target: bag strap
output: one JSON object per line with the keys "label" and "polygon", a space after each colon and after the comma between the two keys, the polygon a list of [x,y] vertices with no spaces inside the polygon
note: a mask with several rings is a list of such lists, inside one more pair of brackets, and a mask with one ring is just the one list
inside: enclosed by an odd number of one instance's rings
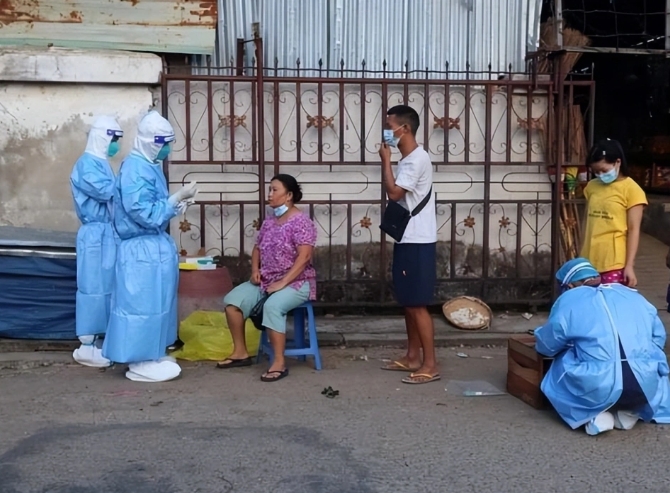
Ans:
{"label": "bag strap", "polygon": [[431,187],[428,193],[424,198],[414,209],[411,213],[411,217],[413,217],[419,214],[425,207],[428,203],[431,197],[432,193],[432,184]]}

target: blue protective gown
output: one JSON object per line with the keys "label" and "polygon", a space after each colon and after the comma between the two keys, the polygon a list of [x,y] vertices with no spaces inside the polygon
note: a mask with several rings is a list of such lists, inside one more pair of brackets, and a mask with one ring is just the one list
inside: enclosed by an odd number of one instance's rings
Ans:
{"label": "blue protective gown", "polygon": [[121,240],[117,253],[116,280],[112,304],[112,312],[103,348],[103,356],[117,363],[130,363],[157,360],[165,355],[166,347],[177,339],[177,316],[178,254],[175,242],[166,232],[170,219],[176,216],[177,210],[168,201],[168,186],[160,165],[152,162],[140,153],[134,150],[122,164],[115,188],[114,215],[115,226]]}
{"label": "blue protective gown", "polygon": [[619,339],[635,377],[646,397],[648,404],[640,413],[640,417],[646,422],[670,423],[670,371],[664,349],[666,332],[655,308],[638,292],[616,283],[595,287],[583,286],[569,290],[560,296],[553,307],[547,323],[535,331],[536,349],[539,353],[555,358],[541,385],[541,389],[563,420],[574,430],[617,403],[623,391],[623,383]]}
{"label": "blue protective gown", "polygon": [[112,137],[107,135],[106,128],[121,131],[117,123],[108,117],[101,117],[96,122],[90,132],[86,151],[77,161],[71,174],[70,181],[75,211],[82,224],[78,231],[76,247],[77,261],[76,331],[77,337],[105,334],[110,312],[110,303],[114,280],[114,272],[116,257],[116,244],[111,215],[115,179],[114,174],[106,158],[106,152]]}

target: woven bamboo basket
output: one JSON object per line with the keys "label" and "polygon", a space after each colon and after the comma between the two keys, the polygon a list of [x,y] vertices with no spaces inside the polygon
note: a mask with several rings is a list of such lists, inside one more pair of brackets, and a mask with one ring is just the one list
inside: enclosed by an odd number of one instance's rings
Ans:
{"label": "woven bamboo basket", "polygon": [[490,327],[493,316],[492,311],[488,305],[482,301],[476,298],[467,296],[462,296],[450,300],[445,303],[442,308],[443,314],[449,322],[457,328],[464,330],[483,330]]}

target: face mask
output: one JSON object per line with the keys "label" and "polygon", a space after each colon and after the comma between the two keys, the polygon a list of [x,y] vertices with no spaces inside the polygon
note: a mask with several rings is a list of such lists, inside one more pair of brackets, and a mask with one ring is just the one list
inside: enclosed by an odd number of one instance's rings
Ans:
{"label": "face mask", "polygon": [[171,151],[170,145],[165,143],[159,152],[156,158],[156,161],[161,161],[167,158]]}
{"label": "face mask", "polygon": [[275,217],[279,217],[283,216],[287,211],[288,213],[289,207],[285,204],[282,205],[277,207],[273,209]]}
{"label": "face mask", "polygon": [[383,141],[388,145],[392,147],[397,147],[397,146],[399,142],[400,138],[395,136],[395,134],[394,130],[388,129],[384,129],[383,132]]}
{"label": "face mask", "polygon": [[109,157],[113,157],[114,156],[119,152],[120,148],[120,144],[118,141],[110,142],[107,153]]}
{"label": "face mask", "polygon": [[605,173],[598,175],[598,178],[605,184],[610,184],[614,182],[618,177],[618,172],[617,168],[613,168],[613,169]]}

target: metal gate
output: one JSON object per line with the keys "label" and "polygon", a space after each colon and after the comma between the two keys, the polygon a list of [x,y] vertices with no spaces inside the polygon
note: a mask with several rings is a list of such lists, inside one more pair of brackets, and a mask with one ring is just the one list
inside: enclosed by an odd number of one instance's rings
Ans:
{"label": "metal gate", "polygon": [[[386,109],[399,103],[414,106],[421,118],[418,140],[431,155],[434,166],[434,189],[437,199],[438,232],[437,301],[464,294],[477,296],[490,303],[540,304],[552,300],[552,273],[561,255],[552,245],[559,245],[562,184],[552,182],[548,168],[560,175],[570,136],[559,108],[579,104],[592,116],[593,83],[540,74],[430,72],[413,73],[371,72],[364,68],[326,72],[318,68],[262,68],[262,40],[256,39],[256,66],[201,70],[202,74],[165,73],[163,84],[163,108],[178,136],[166,173],[172,186],[193,180],[200,182],[199,202],[171,227],[182,253],[220,255],[236,283],[249,278],[250,254],[264,214],[268,181],[278,172],[294,174],[303,187],[304,198],[300,206],[314,218],[319,234],[314,260],[319,282],[319,302],[328,305],[382,305],[393,302],[389,263],[393,246],[378,228],[387,201],[382,187],[378,151]],[[586,125],[589,141],[593,123]]]}

